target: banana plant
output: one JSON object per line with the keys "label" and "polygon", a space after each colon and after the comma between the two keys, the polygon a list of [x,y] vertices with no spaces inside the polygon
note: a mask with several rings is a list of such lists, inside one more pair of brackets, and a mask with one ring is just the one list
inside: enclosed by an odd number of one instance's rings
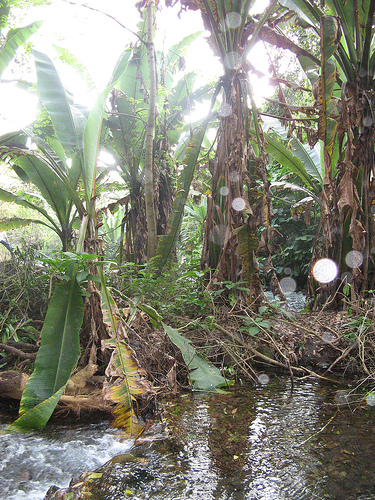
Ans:
{"label": "banana plant", "polygon": [[[144,160],[147,114],[149,107],[149,71],[146,46],[143,41],[146,35],[145,17],[138,25],[138,41],[134,47],[134,54],[130,61],[126,71],[112,93],[112,111],[104,124],[108,134],[106,142],[107,148],[117,160],[118,170],[130,195],[120,201],[126,208],[123,231],[125,239],[124,257],[138,264],[144,263],[146,259],[147,230],[144,191]],[[157,234],[165,235],[171,213],[175,189],[174,183],[176,161],[172,149],[179,141],[182,134],[188,126],[185,121],[185,117],[196,103],[210,98],[212,87],[207,85],[192,91],[196,76],[192,71],[177,78],[184,52],[201,33],[193,33],[178,42],[165,52],[156,51],[156,63],[159,84],[156,99],[157,108],[155,138],[153,146],[155,203],[157,208]]]}
{"label": "banana plant", "polygon": [[[319,121],[316,136],[324,143],[324,175],[322,195],[322,222],[321,245],[313,259],[323,256],[333,259],[338,266],[339,274],[350,271],[353,277],[351,285],[352,297],[356,302],[360,293],[373,287],[375,280],[375,268],[372,250],[375,233],[373,213],[372,179],[374,175],[374,143],[375,133],[374,116],[375,62],[373,22],[375,4],[373,0],[348,1],[326,0],[324,10],[315,3],[304,0],[281,0],[281,4],[291,10],[320,36],[320,60],[316,61],[309,53],[302,58],[297,54],[315,93]],[[363,263],[360,267],[350,268],[345,260],[349,250],[362,254]],[[332,293],[335,294],[336,287],[332,286]]]}
{"label": "banana plant", "polygon": [[42,24],[40,20],[25,27],[17,28],[12,29],[8,31],[5,42],[2,45],[0,49],[0,79],[8,66],[10,62],[14,57],[18,48],[28,40],[30,36],[36,32]]}
{"label": "banana plant", "polygon": [[[36,65],[39,95],[53,124],[56,137],[41,138],[27,128],[22,131],[22,137],[15,138],[15,134],[8,134],[0,138],[0,157],[9,163],[22,180],[33,183],[39,190],[52,211],[53,217],[43,209],[4,190],[0,191],[0,198],[4,201],[10,201],[30,207],[48,220],[39,222],[46,224],[58,234],[62,242],[63,251],[69,250],[71,244],[73,224],[87,213],[94,219],[95,209],[92,202],[95,197],[96,168],[104,109],[107,96],[124,71],[132,52],[126,50],[121,56],[114,70],[108,85],[99,95],[91,112],[72,102],[71,96],[65,88],[52,61],[46,54],[33,50]],[[37,148],[37,151],[26,147],[28,137]],[[79,182],[83,183],[83,198],[79,193]],[[7,221],[2,221],[2,227],[8,225]],[[28,223],[24,219],[23,224]]]}
{"label": "banana plant", "polygon": [[79,358],[80,352],[79,332],[82,324],[84,312],[84,304],[81,289],[77,281],[78,263],[72,263],[67,272],[63,281],[58,285],[50,302],[42,330],[41,343],[35,362],[34,370],[26,385],[22,395],[18,419],[11,425],[10,429],[25,430],[32,428],[43,428],[50,418],[65,389],[70,376]]}
{"label": "banana plant", "polygon": [[321,205],[321,197],[323,186],[324,167],[321,161],[321,154],[319,154],[316,147],[312,148],[307,144],[302,144],[294,135],[290,135],[288,131],[278,119],[264,116],[263,121],[264,136],[267,142],[267,153],[282,166],[289,170],[294,176],[298,176],[304,185],[300,185],[292,181],[283,181],[271,182],[272,189],[287,190],[302,193],[307,195],[306,202],[312,201],[319,206]]}
{"label": "banana plant", "polygon": [[[87,118],[71,101],[50,58],[44,54],[35,51],[34,56],[36,60],[39,92],[42,101],[53,123],[57,138],[54,149],[44,142],[35,137],[35,142],[43,154],[26,151],[9,146],[3,146],[2,155],[11,155],[16,167],[38,187],[56,214],[60,208],[57,204],[61,199],[54,190],[65,189],[64,194],[72,195],[71,204],[74,205],[80,217],[80,230],[77,249],[80,253],[87,247],[92,258],[97,257],[94,253],[97,228],[95,202],[95,184],[102,124],[106,101],[111,90],[126,68],[131,52],[126,50],[120,57],[108,85],[99,95]],[[21,401],[19,418],[12,426],[17,428],[43,427],[51,415],[63,392],[80,354],[80,329],[82,324],[84,311],[82,293],[77,280],[79,266],[75,263],[68,269],[64,280],[57,288],[47,310],[46,318],[42,333],[41,347],[37,355],[34,371],[25,388]],[[75,192],[80,178],[84,193],[83,199]],[[96,297],[94,289],[88,300],[93,302]],[[68,165],[64,158],[71,158],[71,169]],[[96,317],[92,317],[90,321],[101,321]],[[95,342],[94,336],[90,341]],[[91,303],[92,310],[96,310]]]}
{"label": "banana plant", "polygon": [[[259,127],[259,117],[254,106],[249,108],[247,104],[251,99],[249,83],[246,70],[247,56],[257,40],[261,29],[275,8],[276,0],[271,2],[259,21],[252,19],[249,13],[252,1],[189,0],[183,2],[185,8],[200,11],[206,28],[210,31],[210,44],[223,65],[222,90],[222,104],[218,112],[220,119],[220,132],[215,159],[212,163],[212,196],[208,198],[206,232],[202,260],[205,269],[216,269],[219,280],[237,281],[244,264],[243,255],[239,253],[236,229],[246,224],[254,238],[261,224],[267,225],[270,221],[261,221],[260,210],[265,214],[270,213],[269,204],[270,199],[266,171],[266,155],[262,141],[261,134],[257,133],[257,155],[250,144],[250,132],[252,122],[257,132]],[[252,277],[249,272],[249,300],[255,307],[261,296],[261,284],[255,263]],[[255,244],[248,248],[249,254],[246,258],[246,262],[255,261]],[[260,189],[265,190],[262,195]]]}

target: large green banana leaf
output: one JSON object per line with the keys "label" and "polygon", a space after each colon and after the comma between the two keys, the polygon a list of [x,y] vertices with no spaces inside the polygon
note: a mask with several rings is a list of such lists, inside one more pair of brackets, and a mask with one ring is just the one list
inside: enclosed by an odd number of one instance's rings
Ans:
{"label": "large green banana leaf", "polygon": [[105,105],[107,99],[110,91],[119,80],[125,71],[132,55],[132,49],[127,49],[121,55],[117,62],[107,87],[100,93],[88,117],[83,136],[84,155],[83,179],[85,187],[85,193],[88,211],[91,204],[91,200],[94,195],[95,191],[96,169],[103,118]]}
{"label": "large green banana leaf", "polygon": [[[203,32],[197,32],[189,35],[185,37],[170,48],[167,53],[165,58],[162,53],[157,52],[157,57],[158,63],[160,60],[160,68],[163,63],[164,65],[164,72],[165,80],[164,84],[166,89],[171,89],[173,86],[175,80],[176,66],[180,63],[181,57],[185,52],[189,50],[189,46],[196,40],[200,37]],[[165,59],[162,61],[161,59]]]}
{"label": "large green banana leaf", "polygon": [[[264,134],[267,141],[267,153],[282,165],[288,168],[292,172],[299,176],[304,183],[311,191],[315,192],[317,188],[310,173],[307,170],[299,157],[294,154],[279,140],[269,134]],[[320,177],[315,169],[316,177]]]}
{"label": "large green banana leaf", "polygon": [[36,153],[24,151],[14,150],[11,148],[1,148],[1,153],[7,154],[27,176],[32,183],[39,189],[43,197],[53,210],[61,225],[67,224],[69,215],[68,205],[70,200],[70,195],[63,184],[44,157]]}
{"label": "large green banana leaf", "polygon": [[39,21],[31,24],[25,27],[13,29],[11,29],[8,33],[5,41],[0,49],[0,78],[7,67],[9,63],[15,55],[18,48],[24,43],[25,43],[30,36],[37,31],[42,24],[43,23]]}
{"label": "large green banana leaf", "polygon": [[0,200],[4,202],[17,204],[17,205],[37,211],[45,217],[53,226],[57,227],[53,219],[49,215],[43,208],[36,205],[19,195],[10,192],[0,188]]}
{"label": "large green banana leaf", "polygon": [[307,145],[302,144],[296,137],[292,137],[289,141],[288,145],[291,149],[294,155],[298,157],[301,161],[304,166],[307,173],[316,181],[321,185],[323,181],[323,175],[320,157],[315,148],[311,148]]}
{"label": "large green banana leaf", "polygon": [[[66,162],[66,152],[58,139],[51,138],[47,138],[48,142],[35,135],[29,128],[23,128],[22,131],[37,145],[39,150],[43,153],[41,159],[45,165],[51,172],[52,177],[56,177],[56,182],[60,187],[62,196],[64,197],[67,208],[67,213],[70,213],[73,203],[81,215],[85,212],[77,191],[77,187],[81,172],[81,164],[79,155],[73,154],[71,158],[71,165],[69,169]],[[32,178],[28,177],[28,180],[36,181],[37,177]],[[35,185],[40,189],[38,184]],[[28,154],[34,154],[32,152]]]}
{"label": "large green banana leaf", "polygon": [[42,332],[41,345],[36,358],[34,370],[24,389],[20,406],[19,417],[11,426],[18,429],[41,428],[45,426],[65,388],[67,382],[78,360],[80,352],[79,333],[83,320],[84,306],[80,287],[73,272],[71,276],[58,285],[50,302],[47,312]]}
{"label": "large green banana leaf", "polygon": [[37,84],[40,97],[53,123],[58,138],[65,149],[79,152],[83,149],[83,133],[86,122],[86,117],[78,107],[73,104],[71,97],[66,90],[54,65],[51,59],[45,54],[33,49],[37,74]]}
{"label": "large green banana leaf", "polygon": [[223,377],[218,369],[198,354],[191,342],[191,341],[182,336],[177,330],[163,323],[162,324],[164,330],[171,340],[180,350],[186,365],[189,370],[190,378],[194,389],[199,390],[212,390],[219,386],[228,385],[228,381]]}

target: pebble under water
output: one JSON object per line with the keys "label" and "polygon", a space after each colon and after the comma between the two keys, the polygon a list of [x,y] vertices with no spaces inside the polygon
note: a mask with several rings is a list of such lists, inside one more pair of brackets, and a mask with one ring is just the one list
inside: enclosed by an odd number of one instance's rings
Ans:
{"label": "pebble under water", "polygon": [[107,423],[73,426],[49,425],[45,430],[23,434],[1,434],[0,499],[15,500],[42,500],[49,486],[67,487],[72,477],[77,477],[84,471],[98,471],[88,488],[91,500],[119,500],[124,498],[166,500],[329,500],[375,500],[375,408],[366,404],[365,394],[359,389],[346,389],[316,380],[295,380],[293,392],[290,379],[271,375],[269,382],[252,387],[246,386],[237,387],[221,393],[195,393],[167,399],[164,403],[164,419],[169,430],[168,434],[149,434],[142,443],[134,447],[132,441],[123,441],[118,431],[109,428]]}

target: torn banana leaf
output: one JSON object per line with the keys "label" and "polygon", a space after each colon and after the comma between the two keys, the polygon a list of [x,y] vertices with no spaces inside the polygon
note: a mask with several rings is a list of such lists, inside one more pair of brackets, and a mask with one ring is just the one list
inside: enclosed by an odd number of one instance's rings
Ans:
{"label": "torn banana leaf", "polygon": [[185,363],[189,370],[190,379],[194,389],[199,390],[212,390],[219,386],[228,385],[228,381],[222,376],[218,368],[211,364],[198,354],[191,342],[191,341],[182,336],[177,330],[163,323],[164,330],[171,340],[180,350]]}

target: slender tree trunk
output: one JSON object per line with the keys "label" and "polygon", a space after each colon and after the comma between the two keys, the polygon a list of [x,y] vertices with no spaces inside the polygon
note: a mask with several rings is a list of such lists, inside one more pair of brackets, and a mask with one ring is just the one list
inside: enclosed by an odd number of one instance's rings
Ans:
{"label": "slender tree trunk", "polygon": [[157,228],[154,194],[154,184],[153,165],[154,161],[153,154],[153,149],[155,125],[156,89],[156,76],[155,55],[153,39],[153,17],[154,0],[148,0],[146,9],[147,21],[147,48],[149,71],[149,106],[147,126],[145,142],[145,193],[146,213],[148,233],[148,237],[147,256],[148,260],[156,255],[157,241]]}

